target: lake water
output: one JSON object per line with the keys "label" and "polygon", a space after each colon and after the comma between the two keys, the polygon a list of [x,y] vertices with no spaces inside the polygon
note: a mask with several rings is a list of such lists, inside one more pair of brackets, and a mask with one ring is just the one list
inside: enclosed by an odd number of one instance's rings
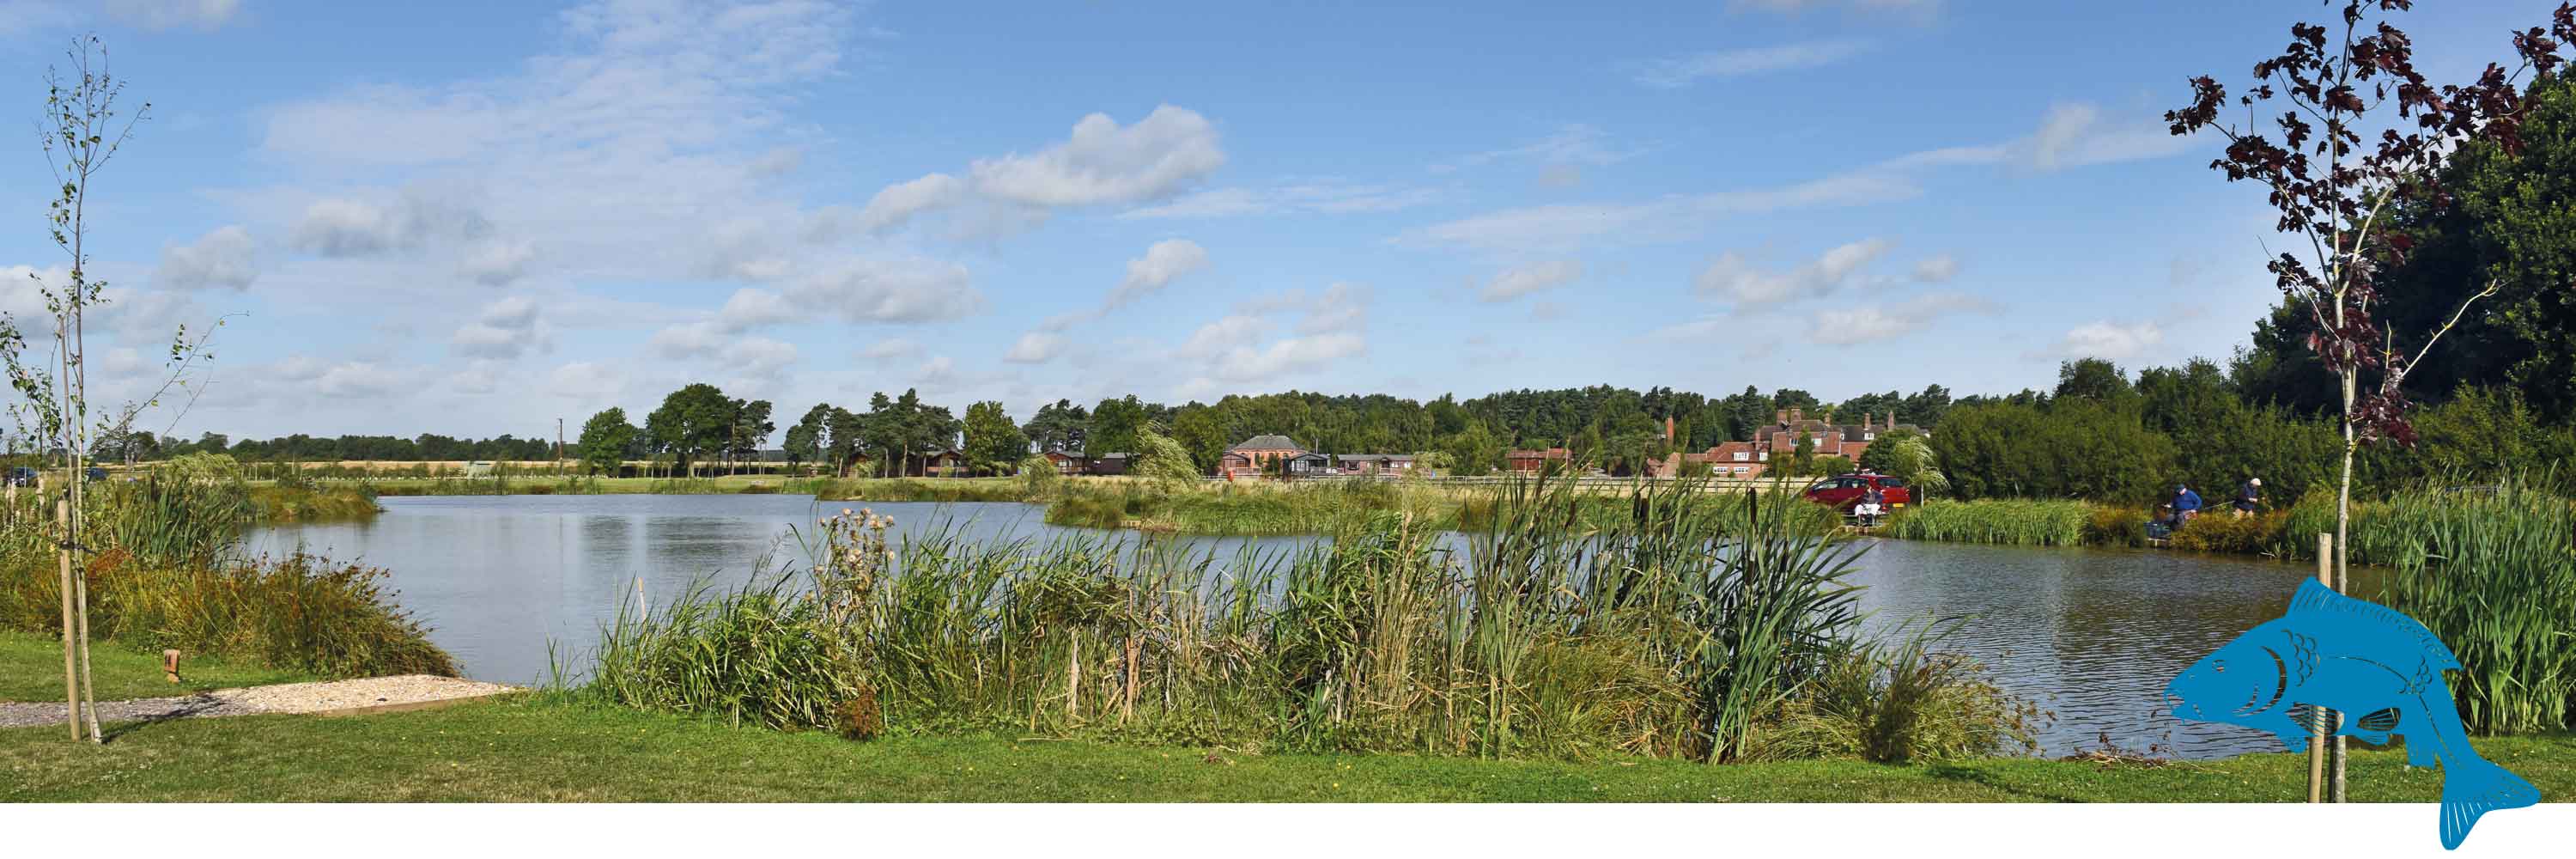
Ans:
{"label": "lake water", "polygon": [[[2124,749],[2166,745],[2173,755],[2202,758],[2281,749],[2268,735],[2246,729],[2176,720],[2162,711],[2160,690],[2180,668],[2251,626],[2278,616],[2308,567],[2261,561],[2142,550],[2030,549],[1873,540],[1854,577],[1873,626],[1885,630],[1931,617],[1967,615],[1947,644],[1988,664],[1998,684],[2056,714],[2041,740],[2048,755],[2095,747],[2104,733]],[[777,549],[781,561],[803,556],[783,535],[847,504],[789,495],[397,497],[381,499],[386,512],[371,522],[292,525],[261,529],[249,540],[253,551],[277,554],[302,548],[388,568],[397,601],[432,628],[432,636],[476,679],[530,684],[546,678],[549,642],[569,657],[590,648],[601,625],[634,600],[638,580],[657,605],[699,580],[739,584],[764,554]],[[1076,530],[1044,525],[1040,507],[1018,504],[870,503],[905,531],[946,519],[973,536],[1043,536]],[[1214,539],[1219,546],[1295,544],[1297,539]]]}

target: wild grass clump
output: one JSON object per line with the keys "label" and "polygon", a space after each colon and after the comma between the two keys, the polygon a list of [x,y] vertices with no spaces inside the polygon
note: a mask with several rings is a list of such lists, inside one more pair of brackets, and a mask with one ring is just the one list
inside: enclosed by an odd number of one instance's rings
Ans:
{"label": "wild grass clump", "polygon": [[2089,545],[2141,548],[2146,545],[2145,528],[2151,517],[2144,509],[2112,505],[2096,504],[2090,506],[2082,543]]}
{"label": "wild grass clump", "polygon": [[1787,703],[1757,737],[1748,760],[1859,759],[1895,764],[1989,755],[2001,750],[2036,753],[2037,705],[2006,694],[1985,679],[1985,668],[1967,656],[1935,649],[1943,628],[1951,619],[1915,629],[1894,642],[1864,641],[1837,655],[1830,669]]}
{"label": "wild grass clump", "polygon": [[2081,546],[2094,522],[2092,508],[2084,502],[2069,500],[1979,500],[1948,502],[1909,507],[1890,517],[1888,535],[1903,539],[2032,546]]}
{"label": "wild grass clump", "polygon": [[[1832,670],[1857,633],[1856,587],[1842,581],[1858,552],[1793,497],[1735,499],[1682,486],[1638,491],[1609,504],[1562,483],[1510,486],[1484,501],[1494,516],[1478,531],[1452,538],[1400,508],[1338,521],[1330,539],[1291,551],[1226,553],[1110,534],[977,541],[936,522],[890,544],[882,516],[847,510],[798,535],[806,560],[732,592],[699,592],[608,629],[583,695],[773,728],[865,735],[999,730],[1025,736],[1097,736],[1242,748],[1555,758],[1637,755],[1732,760],[1748,756],[1765,720]],[[1129,499],[1153,495],[1100,490],[1057,502],[1123,515]]]}
{"label": "wild grass clump", "polygon": [[2283,543],[2283,532],[2291,517],[2289,512],[2265,513],[2238,518],[2228,511],[2211,511],[2193,518],[2171,534],[2171,547],[2179,550],[2245,554],[2265,554]]}

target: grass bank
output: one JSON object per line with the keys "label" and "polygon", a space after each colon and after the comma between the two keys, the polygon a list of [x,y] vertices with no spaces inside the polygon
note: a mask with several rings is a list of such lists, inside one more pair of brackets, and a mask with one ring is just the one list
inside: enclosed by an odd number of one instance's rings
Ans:
{"label": "grass bank", "polygon": [[[2272,754],[2150,767],[2023,759],[1977,759],[1908,766],[1830,760],[1721,765],[1638,758],[1604,762],[1503,761],[1392,755],[1249,755],[1225,749],[1015,741],[1006,737],[896,738],[854,744],[826,734],[738,730],[700,719],[514,697],[435,710],[352,718],[264,716],[170,722],[131,732],[102,748],[66,742],[58,727],[0,730],[1,802],[310,802],[315,801],[644,802],[1591,802],[2287,802],[2304,799],[2305,758]],[[2478,739],[2480,753],[2532,781],[2553,802],[2576,796],[2576,739],[2560,737]],[[2403,753],[2364,750],[2350,756],[2352,798],[2359,802],[2433,802],[2439,797],[2441,771],[2403,768]]]}
{"label": "grass bank", "polygon": [[[148,652],[130,646],[93,644],[91,655],[95,696],[101,701],[188,694],[215,689],[324,679],[310,672],[273,668],[235,660],[192,655],[182,656],[182,682],[174,685],[166,680],[159,651]],[[62,682],[62,646],[55,636],[0,629],[0,701],[61,701],[64,693]]]}

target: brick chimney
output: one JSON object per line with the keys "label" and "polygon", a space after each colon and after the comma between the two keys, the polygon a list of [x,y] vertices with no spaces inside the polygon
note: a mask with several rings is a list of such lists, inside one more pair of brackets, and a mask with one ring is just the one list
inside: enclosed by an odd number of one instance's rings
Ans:
{"label": "brick chimney", "polygon": [[1873,420],[1873,414],[1864,410],[1864,419],[1863,430],[1871,430],[1876,429]]}
{"label": "brick chimney", "polygon": [[1664,423],[1664,437],[1668,442],[1674,440],[1675,428],[1675,424],[1673,418],[1668,415]]}
{"label": "brick chimney", "polygon": [[1803,411],[1802,407],[1793,407],[1790,411],[1790,419],[1792,423],[1803,422]]}
{"label": "brick chimney", "polygon": [[1788,410],[1776,410],[1774,425],[1786,425],[1788,421]]}

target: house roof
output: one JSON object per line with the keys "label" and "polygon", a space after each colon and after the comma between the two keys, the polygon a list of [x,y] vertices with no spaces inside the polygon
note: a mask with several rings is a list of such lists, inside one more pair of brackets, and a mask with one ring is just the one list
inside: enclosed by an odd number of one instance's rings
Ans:
{"label": "house roof", "polygon": [[1303,448],[1291,439],[1283,435],[1265,434],[1255,436],[1228,448],[1229,451],[1252,450],[1288,450],[1304,452]]}
{"label": "house roof", "polygon": [[1565,448],[1551,448],[1543,450],[1513,450],[1508,453],[1510,458],[1531,458],[1566,459],[1570,457],[1570,451]]}
{"label": "house roof", "polygon": [[1133,455],[1125,452],[1106,452],[1095,459],[1101,460],[1111,460],[1116,459],[1121,460],[1129,458]]}
{"label": "house roof", "polygon": [[1415,457],[1410,454],[1343,454],[1337,456],[1341,460],[1347,462],[1383,462],[1412,461]]}

